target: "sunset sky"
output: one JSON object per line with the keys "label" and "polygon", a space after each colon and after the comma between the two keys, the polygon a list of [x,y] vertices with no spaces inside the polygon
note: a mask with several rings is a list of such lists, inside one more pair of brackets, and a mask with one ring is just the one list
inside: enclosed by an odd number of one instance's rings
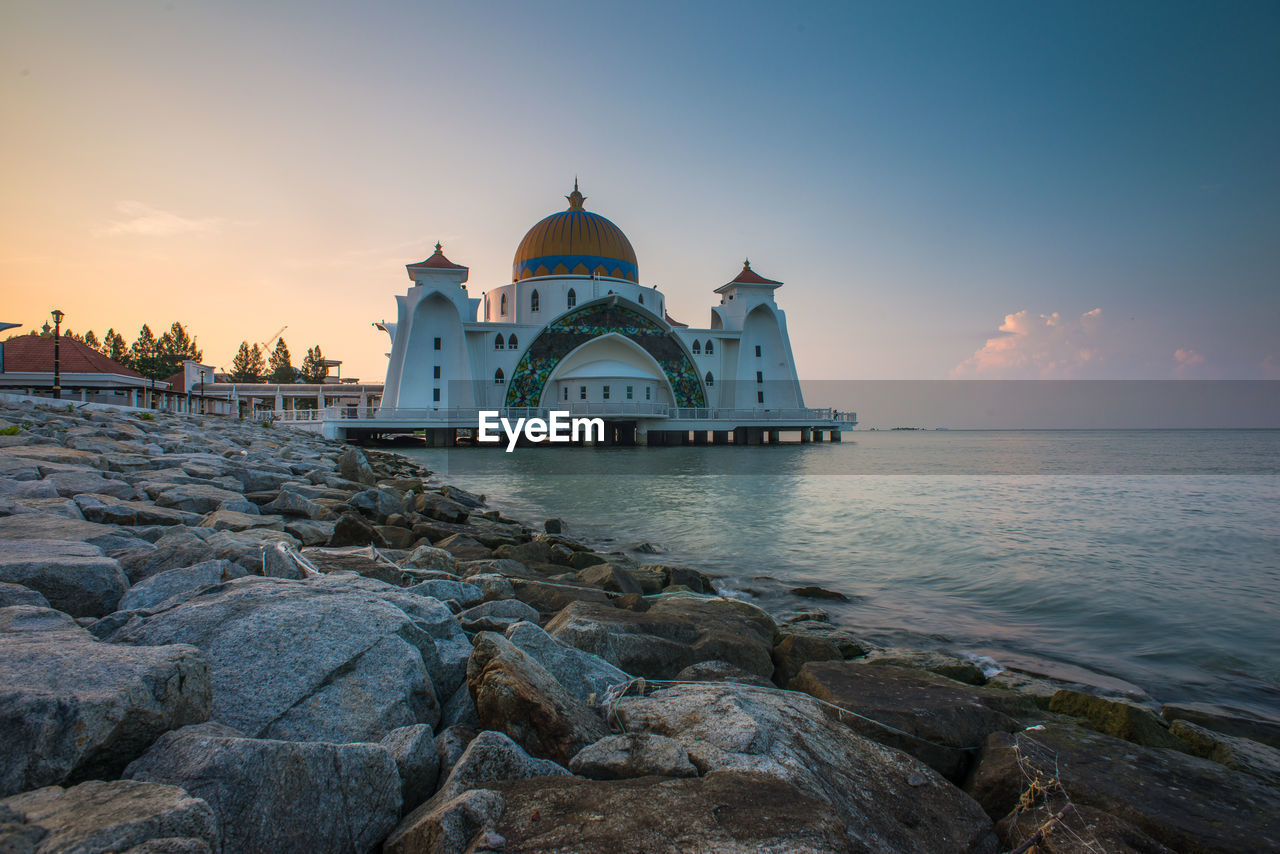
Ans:
{"label": "sunset sky", "polygon": [[747,255],[758,272],[787,283],[779,292],[801,376],[810,379],[1072,378],[1280,378],[1280,3],[756,3],[100,2],[6,0],[0,7],[0,320],[38,327],[59,307],[74,331],[118,329],[131,341],[144,321],[158,331],[182,320],[215,366],[228,366],[241,340],[264,340],[282,326],[296,365],[311,344],[343,362],[342,375],[382,381],[388,340],[370,322],[394,318],[394,297],[409,286],[403,264],[423,259],[439,239],[452,261],[470,266],[472,295],[509,281],[512,253],[530,225],[560,208],[577,175],[589,208],[615,221],[635,245],[642,282],[662,287],[674,318],[704,327],[717,286],[733,278]]}

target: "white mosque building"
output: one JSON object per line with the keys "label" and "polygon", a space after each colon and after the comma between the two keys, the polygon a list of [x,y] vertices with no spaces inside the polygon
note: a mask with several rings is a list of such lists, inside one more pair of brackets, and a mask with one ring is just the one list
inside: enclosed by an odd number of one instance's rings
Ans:
{"label": "white mosque building", "polygon": [[468,268],[448,260],[439,243],[428,259],[406,266],[413,285],[397,298],[396,322],[378,323],[392,338],[382,401],[371,419],[389,427],[402,422],[426,428],[429,442],[452,442],[460,428],[475,427],[478,409],[520,414],[560,410],[606,420],[608,443],[775,443],[783,431],[798,432],[803,442],[826,434],[834,441],[855,423],[851,414],[805,407],[783,311],[774,298],[782,283],[757,274],[747,261],[734,279],[713,289],[718,298],[705,328],[692,328],[668,316],[665,296],[655,285],[642,285],[636,254],[624,232],[607,218],[586,209],[576,181],[567,209],[549,215],[531,228],[516,248],[510,282],[473,297],[467,288]]}

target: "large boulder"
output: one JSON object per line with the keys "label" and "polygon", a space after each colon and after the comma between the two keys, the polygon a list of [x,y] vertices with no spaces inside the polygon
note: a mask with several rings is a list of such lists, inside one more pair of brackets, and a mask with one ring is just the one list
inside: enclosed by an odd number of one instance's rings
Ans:
{"label": "large boulder", "polygon": [[65,497],[71,497],[84,493],[102,494],[123,499],[133,499],[137,497],[137,492],[126,480],[104,477],[100,471],[86,470],[67,470],[54,472],[45,477],[44,481],[53,485],[58,495]]}
{"label": "large boulder", "polygon": [[111,854],[115,852],[174,851],[206,852],[221,849],[218,823],[209,804],[174,786],[125,780],[107,782],[94,780],[66,789],[53,785],[0,800],[0,851],[37,854],[72,852],[79,854]]}
{"label": "large boulder", "polygon": [[1184,720],[1175,720],[1170,727],[1170,733],[1184,743],[1186,752],[1212,760],[1227,767],[1257,777],[1280,787],[1280,750],[1265,744],[1238,736],[1226,735]]}
{"label": "large boulder", "polygon": [[171,487],[158,495],[155,503],[162,507],[169,507],[192,513],[204,514],[216,510],[222,502],[243,499],[242,493],[211,486],[196,484],[180,484]]}
{"label": "large boulder", "polygon": [[769,679],[774,669],[771,653],[776,628],[771,618],[758,608],[737,600],[679,594],[661,597],[642,613],[616,608],[605,604],[579,601],[569,604],[545,628],[557,640],[598,656],[633,675],[659,679],[671,679],[683,668],[700,661],[723,660]]}
{"label": "large boulder", "polygon": [[465,629],[471,631],[505,631],[509,626],[522,621],[538,621],[539,612],[527,604],[515,599],[485,601],[466,609],[458,615]]}
{"label": "large boulder", "polygon": [[402,813],[406,813],[421,804],[435,791],[440,769],[440,761],[432,728],[424,723],[391,730],[379,743],[392,754],[401,780],[402,800]]}
{"label": "large boulder", "polygon": [[686,748],[675,739],[652,733],[625,733],[605,737],[579,751],[570,762],[569,769],[576,774],[598,780],[626,779],[646,776],[691,777],[698,775],[696,767],[690,762]]}
{"label": "large boulder", "polygon": [[1246,738],[1280,749],[1280,717],[1263,715],[1257,712],[1204,703],[1171,703],[1161,706],[1161,716],[1168,721],[1185,720],[1213,730],[1219,733]]}
{"label": "large boulder", "polygon": [[102,775],[114,776],[156,738],[168,729],[207,720],[213,695],[206,660],[197,649],[187,645],[123,647],[99,642],[59,612],[30,606],[0,608],[0,795]]}
{"label": "large boulder", "polygon": [[39,592],[22,585],[5,582],[0,582],[0,608],[8,607],[14,605],[31,605],[43,608],[49,608],[49,601]]}
{"label": "large boulder", "polygon": [[152,544],[136,536],[128,529],[76,519],[55,512],[39,511],[16,514],[0,519],[0,552],[11,548],[10,543],[17,540],[46,540],[82,542],[97,546],[108,556],[112,557],[137,550],[148,551],[154,548]]}
{"label": "large boulder", "polygon": [[996,705],[1007,698],[925,671],[890,666],[838,661],[807,662],[788,686],[793,690],[802,691],[855,714],[841,716],[847,725],[864,736],[908,752],[955,782],[962,780],[975,754],[991,732],[1016,730],[1018,724]]}
{"label": "large boulder", "polygon": [[365,519],[357,513],[347,512],[340,517],[335,524],[333,533],[328,545],[332,547],[365,546],[371,545],[380,548],[387,548],[388,544],[383,536]]}
{"label": "large boulder", "polygon": [[216,724],[184,728],[165,735],[125,771],[129,779],[175,785],[208,803],[220,824],[222,840],[216,851],[305,851],[317,854],[373,851],[397,822],[401,805],[401,780],[391,751],[378,744],[303,743],[243,738],[228,728]]}
{"label": "large boulder", "polygon": [[246,575],[245,570],[238,565],[224,560],[213,560],[186,567],[160,572],[131,587],[121,599],[118,606],[119,610],[151,609],[166,603],[172,604],[195,595],[201,590]]}
{"label": "large boulder", "polygon": [[359,449],[348,445],[343,450],[338,459],[338,466],[342,477],[347,480],[362,484],[373,485],[376,481],[376,477],[364,453]]}
{"label": "large boulder", "polygon": [[1097,809],[1127,821],[1152,838],[1176,851],[1225,852],[1280,850],[1280,789],[1212,762],[1174,750],[1145,747],[1080,728],[1049,724],[1039,729],[1012,734],[996,733],[990,736],[965,787],[993,817],[1004,816],[1018,804],[1030,781],[1038,778],[1068,793],[1073,803]]}
{"label": "large boulder", "polygon": [[128,580],[117,561],[104,556],[100,548],[85,542],[54,540],[8,541],[0,551],[0,581],[22,585],[38,592],[46,598],[51,606],[78,617],[101,617],[115,610],[120,599],[128,587]]}
{"label": "large boulder", "polygon": [[588,707],[602,705],[610,691],[627,685],[632,680],[628,674],[600,658],[558,641],[534,623],[521,621],[507,628],[505,635],[513,644],[540,664],[567,690]]}
{"label": "large boulder", "polygon": [[[501,801],[487,801],[480,811],[464,810],[460,814],[454,801],[483,790],[493,782],[538,778],[539,784],[554,776],[571,776],[567,770],[551,761],[531,757],[505,734],[485,730],[472,739],[450,770],[447,777],[433,797],[406,816],[384,842],[383,854],[411,854],[423,851],[463,851],[483,822],[461,834],[454,826],[461,821],[465,828],[495,806],[501,811]],[[462,837],[460,845],[454,844]]]}
{"label": "large boulder", "polygon": [[389,516],[400,512],[402,505],[402,501],[399,496],[389,491],[374,488],[362,491],[353,496],[348,503],[367,517],[380,524],[384,523]]}
{"label": "large boulder", "polygon": [[502,636],[489,632],[482,632],[474,638],[474,646],[467,668],[468,685],[480,720],[484,728],[504,732],[532,754],[565,765],[579,750],[607,734],[607,729],[600,715],[569,692],[540,664]]}
{"label": "large boulder", "polygon": [[212,717],[252,737],[307,741],[377,741],[395,728],[420,723],[435,724],[439,717],[439,697],[448,697],[463,680],[470,645],[444,604],[356,576],[334,575],[305,580],[248,577],[227,582],[173,606],[136,618],[110,636],[111,641],[132,644],[191,643],[206,652],[215,689]]}
{"label": "large boulder", "polygon": [[120,558],[121,566],[133,585],[155,574],[173,568],[196,565],[217,558],[215,551],[206,541],[210,533],[205,529],[194,529],[177,525],[156,539],[153,549],[133,553]]}
{"label": "large boulder", "polygon": [[1049,711],[1082,719],[1099,732],[1146,746],[1176,749],[1186,749],[1185,744],[1169,732],[1169,723],[1158,716],[1151,710],[1128,700],[1108,698],[1070,689],[1060,689],[1050,698]]}
{"label": "large boulder", "polygon": [[829,805],[772,775],[719,770],[703,778],[683,779],[648,778],[599,782],[570,777],[493,783],[485,788],[501,797],[504,806],[489,832],[504,840],[507,851],[656,852],[675,854],[690,852],[821,854],[861,851],[850,841],[838,815]]}
{"label": "large boulder", "polygon": [[686,749],[691,762],[704,774],[716,770],[761,771],[792,784],[806,794],[830,804],[845,827],[850,843],[859,851],[994,852],[996,843],[991,824],[979,805],[916,759],[863,737],[832,718],[830,708],[805,695],[729,683],[710,685],[678,685],[647,697],[623,698],[615,709],[626,730],[652,732],[678,740]]}
{"label": "large boulder", "polygon": [[123,499],[104,494],[85,493],[74,496],[74,500],[84,518],[89,521],[105,524],[131,526],[196,524],[200,516],[173,509],[158,507],[147,502]]}

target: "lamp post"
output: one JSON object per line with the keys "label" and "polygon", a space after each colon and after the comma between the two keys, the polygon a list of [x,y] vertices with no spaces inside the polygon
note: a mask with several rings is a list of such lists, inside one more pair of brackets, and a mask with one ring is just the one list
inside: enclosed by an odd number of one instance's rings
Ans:
{"label": "lamp post", "polygon": [[200,401],[201,415],[206,414],[206,405],[204,397],[205,369],[201,367],[200,372]]}
{"label": "lamp post", "polygon": [[54,349],[53,382],[52,390],[54,399],[61,399],[60,374],[60,324],[65,315],[62,311],[56,309],[52,311],[52,316],[55,322],[54,331]]}

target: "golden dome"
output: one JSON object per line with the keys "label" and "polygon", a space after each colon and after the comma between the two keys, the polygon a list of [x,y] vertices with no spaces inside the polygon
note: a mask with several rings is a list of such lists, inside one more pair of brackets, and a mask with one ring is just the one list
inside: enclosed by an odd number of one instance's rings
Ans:
{"label": "golden dome", "polygon": [[517,281],[537,276],[558,275],[598,275],[638,282],[638,267],[633,247],[622,230],[607,218],[583,209],[584,196],[580,193],[575,179],[574,191],[567,197],[570,204],[568,209],[546,217],[531,228],[518,246],[513,263],[513,280]]}

